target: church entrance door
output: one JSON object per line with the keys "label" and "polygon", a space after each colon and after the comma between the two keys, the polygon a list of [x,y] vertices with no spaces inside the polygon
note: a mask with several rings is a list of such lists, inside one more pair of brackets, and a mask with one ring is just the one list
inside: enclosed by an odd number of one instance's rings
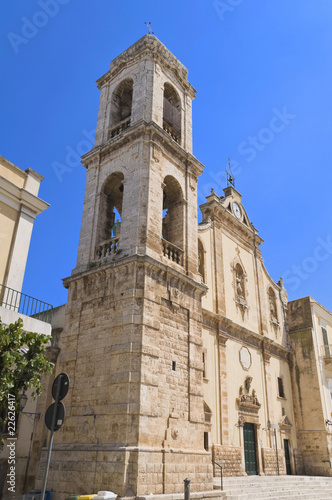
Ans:
{"label": "church entrance door", "polygon": [[245,470],[248,475],[256,475],[257,473],[256,445],[255,430],[254,424],[245,422],[243,427],[244,437],[244,442],[245,464]]}
{"label": "church entrance door", "polygon": [[290,459],[289,444],[289,440],[285,439],[284,440],[284,450],[285,454],[286,470],[287,475],[291,475],[292,474],[291,469]]}

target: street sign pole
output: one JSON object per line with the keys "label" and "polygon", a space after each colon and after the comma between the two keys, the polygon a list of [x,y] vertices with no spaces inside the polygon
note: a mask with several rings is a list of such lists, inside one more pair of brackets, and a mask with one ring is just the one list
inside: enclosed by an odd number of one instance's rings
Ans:
{"label": "street sign pole", "polygon": [[278,477],[279,475],[279,463],[278,456],[277,439],[277,430],[278,429],[274,428],[275,441],[276,451],[276,457],[277,465]]}
{"label": "street sign pole", "polygon": [[55,407],[53,414],[51,428],[51,434],[49,444],[48,453],[45,472],[43,487],[41,498],[41,500],[45,500],[45,496],[46,486],[49,468],[52,448],[53,442],[55,424],[57,413],[57,408],[59,400],[60,391],[61,385],[62,374],[60,374],[59,377],[58,383],[56,388]]}

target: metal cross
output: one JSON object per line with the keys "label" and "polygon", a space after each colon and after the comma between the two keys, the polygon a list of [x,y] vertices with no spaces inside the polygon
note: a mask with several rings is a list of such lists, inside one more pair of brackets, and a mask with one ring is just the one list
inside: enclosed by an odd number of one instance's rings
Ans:
{"label": "metal cross", "polygon": [[227,180],[227,186],[233,185],[231,186],[235,187],[235,178],[231,170],[230,158],[228,158],[228,167],[229,171],[226,170]]}
{"label": "metal cross", "polygon": [[149,32],[148,30],[148,34],[154,34],[154,32],[152,30],[151,26],[151,22],[147,23],[146,21],[145,24],[148,28]]}

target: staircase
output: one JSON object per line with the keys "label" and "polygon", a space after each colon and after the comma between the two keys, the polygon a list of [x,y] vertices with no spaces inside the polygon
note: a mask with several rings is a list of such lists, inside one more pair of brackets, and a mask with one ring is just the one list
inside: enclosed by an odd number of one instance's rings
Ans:
{"label": "staircase", "polygon": [[[244,476],[240,477],[225,477],[223,480],[224,499],[231,500],[268,500],[291,499],[332,500],[332,477],[310,476]],[[214,478],[214,488],[220,488],[220,478]]]}

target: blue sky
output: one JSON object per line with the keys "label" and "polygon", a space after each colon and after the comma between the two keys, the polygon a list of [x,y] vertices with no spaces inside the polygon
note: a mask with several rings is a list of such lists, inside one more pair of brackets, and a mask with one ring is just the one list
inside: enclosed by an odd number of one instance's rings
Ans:
{"label": "blue sky", "polygon": [[199,204],[212,188],[220,195],[226,183],[224,173],[230,156],[236,178],[236,186],[251,220],[265,241],[261,247],[266,267],[274,280],[283,275],[290,299],[310,295],[331,310],[332,252],[331,200],[332,76],[332,4],[330,0],[231,0],[209,1],[55,0],[17,0],[3,2],[0,22],[2,66],[0,85],[1,117],[0,154],[24,169],[29,167],[44,175],[39,195],[52,206],[36,218],[29,254],[23,291],[56,306],[66,301],[66,292],[61,282],[75,266],[85,186],[85,170],[79,163],[79,157],[92,147],[92,137],[98,116],[99,92],[94,82],[109,69],[110,61],[146,33],[145,21],[151,21],[155,34],[189,70],[189,81],[198,90],[193,109],[194,155],[206,166],[199,182]]}

